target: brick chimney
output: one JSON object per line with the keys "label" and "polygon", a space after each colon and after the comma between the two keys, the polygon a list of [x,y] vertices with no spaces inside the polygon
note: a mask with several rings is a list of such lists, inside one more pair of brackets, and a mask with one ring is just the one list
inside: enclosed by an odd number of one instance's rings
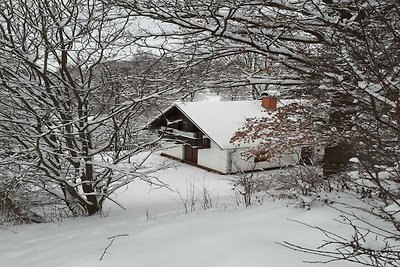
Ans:
{"label": "brick chimney", "polygon": [[261,105],[266,109],[273,110],[277,108],[277,98],[274,96],[272,96],[264,92],[261,94],[261,98],[262,102]]}

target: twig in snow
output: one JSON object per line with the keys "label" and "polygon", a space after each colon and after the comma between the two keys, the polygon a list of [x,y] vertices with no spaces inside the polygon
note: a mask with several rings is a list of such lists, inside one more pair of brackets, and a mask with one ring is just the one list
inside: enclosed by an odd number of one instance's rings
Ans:
{"label": "twig in snow", "polygon": [[3,227],[0,226],[1,231],[2,230],[9,231],[13,233],[18,233],[16,231]]}
{"label": "twig in snow", "polygon": [[129,236],[128,235],[130,234],[120,234],[110,237],[107,238],[109,239],[113,239],[117,237]]}
{"label": "twig in snow", "polygon": [[115,238],[124,236],[128,236],[130,234],[120,234],[110,237],[106,238],[109,240],[111,240],[107,247],[104,250],[99,260],[101,261],[104,257],[107,252],[108,248],[112,245],[115,239]]}

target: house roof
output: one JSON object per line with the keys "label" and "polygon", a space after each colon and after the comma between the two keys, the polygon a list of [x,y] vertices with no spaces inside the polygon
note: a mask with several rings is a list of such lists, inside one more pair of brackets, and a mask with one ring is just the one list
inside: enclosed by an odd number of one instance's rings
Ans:
{"label": "house roof", "polygon": [[[220,147],[223,149],[228,149],[237,147],[237,145],[230,143],[232,137],[237,130],[244,126],[245,120],[248,118],[258,118],[265,117],[267,114],[262,106],[260,100],[253,100],[249,101],[238,101],[194,102],[178,102],[163,112],[163,114],[175,106],[202,131],[206,135]],[[241,144],[241,147],[248,146],[252,146],[252,144]],[[281,101],[278,105],[286,104]]]}

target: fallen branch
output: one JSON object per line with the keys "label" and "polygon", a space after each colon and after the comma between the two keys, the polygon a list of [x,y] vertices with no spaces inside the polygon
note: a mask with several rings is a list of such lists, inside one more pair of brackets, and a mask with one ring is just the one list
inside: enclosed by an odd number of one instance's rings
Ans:
{"label": "fallen branch", "polygon": [[101,261],[104,257],[107,252],[108,248],[112,245],[115,239],[115,238],[120,237],[127,236],[130,234],[119,234],[111,237],[109,237],[106,239],[111,240],[107,247],[104,250],[99,260]]}
{"label": "fallen branch", "polygon": [[13,233],[18,233],[15,231],[1,226],[0,227],[1,230],[9,231]]}

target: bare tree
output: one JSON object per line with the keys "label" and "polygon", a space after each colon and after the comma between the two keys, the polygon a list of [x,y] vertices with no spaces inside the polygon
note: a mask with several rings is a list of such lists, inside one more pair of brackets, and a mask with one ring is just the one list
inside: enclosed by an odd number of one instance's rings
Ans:
{"label": "bare tree", "polygon": [[[20,1],[7,0],[0,3],[0,81],[1,85],[0,100],[0,129],[1,141],[5,144],[1,149],[1,160],[2,170],[6,170],[37,190],[42,190],[62,200],[74,214],[84,214],[91,215],[100,211],[103,203],[111,194],[134,179],[142,179],[155,183],[146,175],[149,170],[139,170],[143,164],[143,158],[123,167],[116,165],[144,150],[151,141],[134,139],[140,131],[139,123],[132,124],[143,110],[143,105],[172,90],[165,83],[163,87],[154,87],[141,94],[136,90],[127,90],[116,85],[120,77],[110,76],[98,77],[106,67],[104,62],[121,58],[130,53],[136,40],[135,28],[122,10],[104,5],[101,1],[85,1],[81,0],[63,1],[30,0]],[[121,151],[128,146],[130,151]],[[111,146],[113,151],[109,152]]]}
{"label": "bare tree", "polygon": [[398,97],[398,86],[396,80],[398,72],[398,12],[396,1],[388,0],[378,3],[366,0],[341,2],[325,0],[283,1],[172,1],[165,0],[161,1],[109,1],[112,3],[127,8],[132,16],[142,16],[162,21],[174,27],[157,35],[176,39],[177,46],[173,49],[175,53],[191,54],[194,63],[206,58],[210,59],[255,53],[270,59],[286,68],[278,78],[267,74],[252,80],[248,79],[249,84],[300,84],[307,85],[306,91],[320,93],[343,91],[367,106],[374,107],[374,101],[395,110]]}

